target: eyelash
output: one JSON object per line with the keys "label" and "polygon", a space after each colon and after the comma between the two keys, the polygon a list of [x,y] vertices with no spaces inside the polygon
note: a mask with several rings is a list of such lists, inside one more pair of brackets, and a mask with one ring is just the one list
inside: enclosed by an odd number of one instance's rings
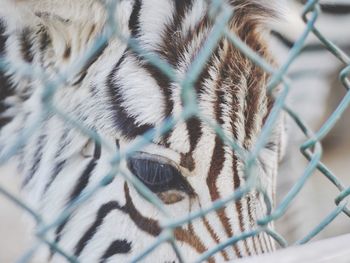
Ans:
{"label": "eyelash", "polygon": [[178,190],[189,194],[193,194],[193,190],[186,180],[182,175],[179,170],[169,163],[170,161],[162,157],[149,155],[150,154],[141,153],[134,156],[128,159],[127,163],[128,167],[132,173],[146,185],[151,191],[155,193],[159,193],[164,192],[170,190]]}

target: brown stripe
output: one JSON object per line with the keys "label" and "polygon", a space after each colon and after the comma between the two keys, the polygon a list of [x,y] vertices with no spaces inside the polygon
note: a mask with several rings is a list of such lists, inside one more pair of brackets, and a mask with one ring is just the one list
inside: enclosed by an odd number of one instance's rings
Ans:
{"label": "brown stripe", "polygon": [[192,4],[192,0],[191,1],[187,0],[176,0],[175,3],[175,10],[172,23],[168,24],[164,30],[164,33],[162,37],[163,41],[159,46],[157,51],[161,57],[169,63],[175,68],[179,67],[179,62],[186,50],[186,47],[190,40],[194,36],[192,36],[187,39],[183,39],[181,34],[176,33],[181,30],[182,22],[184,18],[186,10],[189,9]]}
{"label": "brown stripe", "polygon": [[[186,230],[180,227],[174,229],[174,235],[176,239],[177,240],[185,243],[189,245],[193,248],[200,254],[202,254],[208,250],[208,248],[206,248],[200,240],[198,236],[196,235],[191,227],[191,223],[189,224],[189,228],[190,229]],[[211,257],[206,260],[210,263],[214,263],[216,261]]]}
{"label": "brown stripe", "polygon": [[41,66],[45,68],[46,66],[47,68],[47,61],[45,61],[45,53],[51,45],[51,39],[49,33],[48,33],[46,28],[44,26],[39,29],[38,34],[40,36],[39,39],[40,60]]}
{"label": "brown stripe", "polygon": [[135,207],[131,197],[127,183],[124,183],[124,188],[126,203],[123,207],[122,210],[128,214],[132,220],[137,226],[140,229],[149,234],[153,236],[158,236],[161,232],[161,228],[159,225],[158,221],[157,221],[153,219],[144,217]]}
{"label": "brown stripe", "polygon": [[[258,127],[261,127],[262,123],[257,123],[257,120],[261,119],[257,116],[265,112],[265,108],[260,107],[265,104],[263,102],[266,97],[265,92],[266,82],[266,74],[261,69],[252,64],[246,75],[247,79],[247,92],[245,104],[246,106],[244,111],[245,129],[245,136],[243,145],[245,149],[251,150],[251,145],[254,141],[256,134],[254,134],[254,130]],[[256,209],[252,207],[251,199],[247,198],[248,211],[249,221],[252,226],[256,226],[256,216],[257,215],[253,216],[252,212]],[[266,240],[259,235],[252,237],[253,247],[256,253],[258,252],[257,245],[260,246],[262,251],[264,252],[263,243]],[[263,52],[263,47],[259,44],[255,44],[254,49],[258,51]],[[260,43],[260,41],[253,37],[247,41],[253,43],[253,38],[256,42]],[[260,203],[258,198],[255,202],[254,207]]]}
{"label": "brown stripe", "polygon": [[63,58],[65,59],[69,59],[71,55],[71,46],[69,45],[67,45],[63,54]]}
{"label": "brown stripe", "polygon": [[180,165],[185,168],[186,168],[190,171],[193,171],[195,167],[195,164],[192,153],[188,153],[184,154],[180,154],[181,158],[180,159]]}
{"label": "brown stripe", "polygon": [[[220,241],[217,235],[210,225],[206,218],[204,217],[203,216],[202,221],[207,230],[210,234],[210,235],[217,245],[218,244],[220,243]],[[229,260],[229,258],[225,250],[221,250],[220,252],[224,259],[227,261]]]}
{"label": "brown stripe", "polygon": [[[224,157],[224,153],[223,144],[221,140],[218,136],[216,136],[215,141],[215,146],[213,152],[209,171],[208,176],[206,181],[209,189],[210,194],[212,201],[214,201],[220,198],[220,197],[216,184],[217,179],[223,167],[224,161],[225,161]],[[232,236],[232,230],[227,229],[226,232],[230,232],[230,236]]]}
{"label": "brown stripe", "polygon": [[[265,232],[261,232],[263,233],[259,234],[260,236],[262,251],[263,253],[267,252],[271,252],[270,251],[269,247],[267,243],[270,238],[270,236],[268,236]],[[262,200],[262,197],[259,191],[258,193],[257,191],[256,196],[256,200]],[[260,203],[264,202],[263,200],[262,202],[258,202]],[[264,244],[265,248],[263,246]]]}
{"label": "brown stripe", "polygon": [[[238,137],[238,132],[236,129],[235,124],[238,120],[238,116],[242,110],[242,109],[243,108],[239,107],[240,103],[238,97],[233,95],[232,106],[231,127],[233,134],[233,136],[237,141]],[[238,165],[238,160],[237,156],[233,150],[232,155],[233,178],[234,186],[234,190],[239,188],[240,186],[241,188],[241,181],[239,176]],[[235,201],[236,212],[238,216],[239,226],[240,230],[242,233],[245,231],[243,218],[242,199]],[[244,239],[243,242],[244,247],[246,252],[248,256],[252,255],[250,250],[246,239]],[[241,81],[242,80],[236,79],[235,81],[237,86],[238,86]],[[238,90],[236,90],[234,94],[237,94]]]}
{"label": "brown stripe", "polygon": [[32,33],[29,28],[24,28],[20,36],[20,41],[21,51],[23,58],[25,62],[30,63],[33,61],[34,57],[34,55],[32,51],[32,44],[31,33]]}
{"label": "brown stripe", "polygon": [[267,234],[269,243],[271,248],[271,251],[275,250],[274,249],[275,241],[271,236]]}
{"label": "brown stripe", "polygon": [[[156,51],[160,56],[176,68],[180,58],[184,51],[184,46],[181,47],[178,34],[173,33],[177,32],[180,28],[186,12],[192,5],[192,0],[176,0],[174,4],[175,11],[173,17],[173,22],[166,26],[162,38],[163,42],[159,46]],[[133,54],[141,63],[146,71],[152,76],[159,86],[164,97],[165,105],[164,118],[170,118],[173,110],[174,104],[172,97],[172,92],[171,81],[162,70],[144,60],[141,55],[136,54],[134,51]],[[130,21],[129,25],[133,38],[140,38],[142,33],[140,30],[140,23],[139,19],[141,8],[141,1],[136,1]],[[161,143],[166,146],[170,146],[168,142],[171,135],[172,129],[166,133],[162,135]]]}
{"label": "brown stripe", "polygon": [[[197,100],[198,102],[201,95],[204,91],[204,86],[206,81],[210,78],[209,69],[213,66],[214,62],[214,58],[217,58],[221,46],[217,46],[207,62],[204,66],[200,74],[197,79],[193,84],[196,92]],[[186,121],[186,126],[188,131],[190,144],[190,149],[188,155],[192,157],[195,149],[202,135],[202,129],[200,120],[196,116]],[[189,32],[187,38],[185,38],[184,47],[184,52],[186,52],[186,47],[191,44],[196,35],[199,35],[199,32],[204,32],[211,27],[211,23],[208,17],[206,15],[195,29],[194,32]],[[192,54],[191,62],[196,60],[198,53],[206,42],[207,38],[203,36],[202,42],[199,46],[197,51]],[[194,163],[193,169],[195,169],[195,161]],[[220,82],[216,85],[219,86]]]}
{"label": "brown stripe", "polygon": [[262,253],[265,253],[269,251],[269,248],[267,244],[266,236],[264,232],[260,233],[258,236],[260,239],[260,241],[262,249]]}
{"label": "brown stripe", "polygon": [[78,257],[82,252],[85,248],[88,243],[95,235],[106,217],[110,213],[114,210],[118,210],[128,214],[131,219],[138,228],[147,233],[153,236],[157,236],[161,233],[161,229],[157,221],[153,219],[145,217],[139,213],[139,212],[135,207],[130,196],[129,189],[126,182],[124,185],[124,191],[126,202],[125,206],[120,206],[117,201],[111,201],[105,204],[100,207],[96,216],[95,220],[79,240],[75,247],[74,251],[74,255]]}
{"label": "brown stripe", "polygon": [[261,233],[256,236],[256,237],[259,242],[259,243],[261,250],[262,253],[266,253],[266,243],[264,238],[262,234]]}
{"label": "brown stripe", "polygon": [[[186,37],[184,37],[180,34],[173,33],[181,30],[182,20],[187,9],[191,7],[191,1],[176,1],[176,11],[173,23],[168,26],[165,30],[164,41],[160,46],[158,50],[159,55],[172,65],[174,68],[178,68],[179,64],[183,59],[183,54],[188,52],[187,48],[199,33],[204,31],[209,25],[209,21],[206,16],[193,31],[188,33]],[[187,155],[186,159],[193,159],[193,152],[197,145],[199,140],[202,135],[201,122],[197,117],[192,117],[186,121],[186,125],[189,137],[190,149]],[[203,81],[209,77],[208,71],[209,67],[212,63],[210,60],[205,66],[197,80],[193,84],[197,92],[198,97],[203,90]],[[197,52],[192,53],[191,61],[194,61],[198,52],[207,39],[203,38],[202,44],[198,45]],[[191,171],[195,169],[195,162],[192,162],[192,165],[188,166],[189,170]],[[170,136],[168,134],[167,140]]]}
{"label": "brown stripe", "polygon": [[[125,182],[124,188],[126,203],[122,210],[127,213],[135,224],[142,230],[148,233],[153,236],[157,236],[161,233],[161,229],[159,225],[158,221],[150,218],[146,218],[142,215],[139,212],[135,207],[132,201],[130,194],[129,189]],[[207,249],[200,240],[200,239],[194,232],[190,223],[189,226],[189,230],[186,230],[180,227],[174,229],[174,235],[177,241],[183,242],[187,244],[196,250],[200,254],[204,253]],[[213,259],[208,259],[208,262],[214,263]]]}
{"label": "brown stripe", "polygon": [[[230,45],[227,48],[227,54],[220,73],[221,78],[226,82],[224,83],[230,83],[229,87],[227,87],[232,96],[231,111],[231,127],[234,139],[238,139],[238,132],[235,126],[238,120],[238,115],[242,110],[240,106],[240,102],[237,95],[240,91],[240,89],[242,74],[239,74],[245,66],[244,63],[240,64],[232,58],[239,55],[235,49]],[[233,190],[238,189],[241,185],[239,174],[237,169],[238,161],[234,151],[233,150],[232,157],[233,181]],[[235,202],[236,214],[238,215],[239,227],[241,232],[245,232],[243,217],[242,200],[238,200]],[[247,255],[251,255],[247,241],[248,240],[243,240],[244,247]],[[225,96],[224,92],[221,96]],[[224,103],[223,101],[220,103]]]}
{"label": "brown stripe", "polygon": [[[252,201],[250,197],[250,192],[247,196],[247,203],[249,218],[249,222],[251,226],[254,226],[256,223],[252,215],[251,210],[252,209],[251,204]],[[257,244],[259,244],[258,240],[256,236],[254,236],[253,238],[252,236],[252,241],[254,250],[257,255],[258,253],[258,248]]]}
{"label": "brown stripe", "polygon": [[271,247],[270,245],[271,243],[269,242],[270,240],[269,236],[264,232],[262,234],[264,237],[264,241],[266,248],[267,253],[269,251],[271,251]]}
{"label": "brown stripe", "polygon": [[[256,222],[257,218],[255,213],[253,216],[252,211],[257,211],[255,210],[259,208],[256,206],[260,203],[259,200],[258,194],[255,190],[254,192],[251,192],[252,200],[249,195],[248,195],[247,199],[249,215],[249,220],[251,225],[256,226]],[[261,243],[261,238],[259,238],[259,235],[255,235],[257,236],[252,237],[253,241],[255,242],[257,251],[258,251],[259,248],[263,254],[265,252],[263,246],[262,241]],[[255,203],[253,204],[252,205],[252,201],[253,199]],[[249,196],[249,200],[248,198]]]}
{"label": "brown stripe", "polygon": [[[222,170],[224,164],[225,158],[224,144],[223,143],[219,136],[216,136],[215,141],[215,145],[213,153],[209,171],[207,179],[207,183],[212,201],[219,199],[220,197],[216,184],[218,177]],[[223,89],[222,86],[225,80],[231,80],[232,82],[232,77],[237,75],[237,73],[230,76],[230,70],[228,66],[231,53],[226,53],[224,59],[220,64],[221,67],[218,70],[218,78],[215,89],[216,93],[216,101],[214,107],[214,111],[216,120],[219,125],[223,125],[224,123],[222,116],[222,106],[225,102],[224,98],[226,94]],[[233,237],[233,231],[228,218],[225,212],[225,208],[221,208],[216,211],[228,237]],[[237,257],[243,257],[236,243],[233,247]],[[233,91],[232,94],[236,94]],[[226,50],[228,52],[231,50]],[[233,122],[237,120],[233,120]]]}
{"label": "brown stripe", "polygon": [[265,88],[266,86],[265,81],[266,77],[264,73],[259,69],[253,65],[249,71],[248,69],[247,76],[247,83],[246,106],[244,112],[245,128],[245,132],[244,147],[249,150],[251,146],[252,140],[258,135],[253,132],[256,126],[261,127],[263,123],[256,123],[261,119],[260,115],[264,113],[266,109],[263,103],[266,97],[266,92]]}
{"label": "brown stripe", "polygon": [[92,37],[93,35],[93,33],[95,33],[96,28],[96,24],[92,24],[91,28],[90,29],[89,33],[86,39],[87,39],[88,42]]}
{"label": "brown stripe", "polygon": [[[243,211],[242,204],[243,200],[241,199],[235,202],[236,211],[238,216],[239,226],[241,233],[245,232],[246,228],[245,230],[244,223],[243,212],[247,212],[245,211]],[[237,168],[238,162],[236,154],[233,151],[232,157],[233,163],[234,183],[234,190],[239,188],[241,181],[240,183],[239,173]],[[242,241],[246,252],[248,256],[251,256],[252,255],[247,242],[247,239],[245,239]]]}
{"label": "brown stripe", "polygon": [[[232,84],[233,86],[231,87],[233,90],[232,94],[233,98],[232,97],[231,112],[231,127],[233,135],[233,138],[237,140],[239,131],[237,130],[235,125],[239,119],[239,115],[243,109],[239,106],[241,105],[240,101],[238,97],[238,93],[241,92],[239,89],[241,82],[242,75],[236,74],[237,76],[233,80],[231,77]],[[239,175],[238,166],[238,160],[237,156],[233,150],[232,153],[232,158],[233,180],[233,191],[241,187],[241,180]],[[235,201],[235,206],[238,217],[240,231],[243,233],[245,231],[242,204],[242,199]],[[243,243],[247,255],[251,255],[251,254],[246,238]],[[244,65],[235,65],[235,67],[240,67],[244,68]],[[239,68],[234,69],[240,73]]]}
{"label": "brown stripe", "polygon": [[[186,125],[188,133],[189,139],[190,149],[188,153],[187,154],[187,159],[192,160],[193,160],[193,153],[199,141],[199,140],[202,136],[202,129],[200,120],[196,117],[193,117],[186,121]],[[192,166],[189,167],[191,172],[192,171],[195,169],[195,163],[196,162],[192,161]]]}
{"label": "brown stripe", "polygon": [[[223,144],[220,138],[216,135],[215,142],[215,146],[208,176],[206,180],[212,201],[217,201],[220,197],[216,184],[218,177],[223,167],[224,161],[224,153]],[[223,226],[228,237],[232,237],[233,233],[232,228],[229,222],[229,220],[225,212],[225,208],[219,208],[216,212]],[[240,257],[242,256],[237,246],[235,244],[234,249],[237,256]]]}
{"label": "brown stripe", "polygon": [[[248,204],[248,208],[250,219],[251,225],[252,223],[255,227],[256,225],[256,221],[257,219],[256,212],[253,216],[252,211],[257,211],[255,210],[259,208],[257,207],[260,202],[259,201],[258,193],[255,190],[251,195],[255,203],[253,204],[254,208],[252,208],[252,205],[250,201]],[[258,235],[253,237],[253,241],[254,239],[257,245],[257,249],[259,249],[259,247],[261,251],[264,252],[263,245],[261,241],[259,239]]]}

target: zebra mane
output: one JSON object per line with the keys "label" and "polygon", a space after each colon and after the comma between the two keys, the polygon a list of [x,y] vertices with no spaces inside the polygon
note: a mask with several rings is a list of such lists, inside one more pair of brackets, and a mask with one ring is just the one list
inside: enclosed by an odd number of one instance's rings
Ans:
{"label": "zebra mane", "polygon": [[246,17],[252,17],[259,20],[263,19],[264,20],[278,17],[281,9],[281,6],[279,2],[274,0],[229,0],[230,4],[235,8],[237,16],[238,15],[243,15]]}
{"label": "zebra mane", "polygon": [[[17,5],[22,5],[33,11],[34,13],[38,12],[45,13],[52,13],[53,9],[56,15],[65,19],[76,20],[86,20],[84,19],[101,21],[101,16],[105,15],[103,9],[108,1],[86,0],[82,1],[74,0],[49,0],[45,1],[39,0],[30,0],[21,2]],[[226,1],[222,1],[228,3],[234,7],[237,16],[241,16],[259,19],[259,22],[264,19],[277,17],[281,9],[281,4],[275,0],[228,0]],[[176,5],[187,5],[190,1],[176,0]],[[131,5],[133,5],[135,1],[123,0]],[[210,0],[204,0],[202,1],[210,3]],[[2,0],[7,1],[9,0]]]}

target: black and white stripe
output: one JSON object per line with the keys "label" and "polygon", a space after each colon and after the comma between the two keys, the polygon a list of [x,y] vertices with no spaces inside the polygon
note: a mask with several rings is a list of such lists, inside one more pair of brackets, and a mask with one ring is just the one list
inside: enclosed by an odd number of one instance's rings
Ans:
{"label": "black and white stripe", "polygon": [[[30,137],[22,152],[24,178],[24,188],[33,206],[39,210],[45,221],[50,222],[57,218],[66,207],[97,184],[111,169],[110,161],[116,151],[124,150],[130,142],[170,117],[177,116],[184,108],[180,84],[170,79],[159,69],[121,40],[113,38],[97,52],[75,76],[70,76],[56,92],[52,100],[55,106],[100,135],[113,147],[112,152],[88,138],[54,113],[48,112],[37,130]],[[239,155],[223,142],[208,125],[198,117],[194,116],[186,121],[177,123],[168,134],[154,141],[120,164],[121,169],[129,170],[162,200],[174,217],[179,217],[229,195],[245,183],[244,164]],[[57,242],[60,247],[83,262],[127,261],[139,254],[161,234],[161,216],[154,206],[143,199],[133,186],[119,175],[98,191],[86,202],[79,205],[69,217],[49,233],[49,238]],[[73,63],[104,30],[105,14],[100,1],[90,0],[84,5],[72,0],[66,0],[61,3],[51,0],[47,4],[29,1],[24,4],[27,11],[34,10],[26,19],[15,17],[14,22],[0,11],[0,19],[14,24],[8,37],[2,29],[2,54],[12,63],[23,63],[44,69],[50,79]],[[226,136],[236,139],[247,151],[254,145],[273,103],[273,98],[266,93],[267,74],[242,54],[227,39],[222,38],[194,84],[200,111],[207,118],[221,126]],[[210,35],[214,21],[208,14],[208,2],[200,0],[183,1],[123,0],[116,5],[119,30],[139,43],[144,51],[154,53],[170,65],[181,79],[186,74]],[[256,228],[256,220],[265,213],[266,207],[260,194],[253,191],[245,197],[197,220],[174,229],[174,236],[187,260],[191,261],[209,249],[231,237]],[[265,19],[276,14],[270,1],[233,1],[226,2],[226,8],[236,9],[228,27],[254,50],[271,62],[270,54],[261,34],[266,25]],[[0,146],[7,137],[16,138],[18,132],[31,126],[30,120],[39,114],[44,106],[41,99],[45,88],[42,81],[34,76],[24,80],[29,89],[28,98],[22,101],[22,111],[0,131]],[[207,262],[218,262],[275,250],[274,241],[265,232],[224,249],[210,258]],[[282,130],[280,122],[271,136],[269,147],[259,160],[261,166],[257,167],[260,179],[266,182],[267,191],[273,195],[278,159],[278,146]],[[164,243],[144,261],[174,262],[178,260],[170,244]],[[20,72],[13,72],[14,87],[22,85]],[[60,255],[51,250],[49,260],[60,260]],[[71,4],[71,10],[64,9],[67,3]],[[17,121],[28,115],[26,122]],[[74,15],[78,9],[80,16]],[[118,139],[118,147],[113,146]]]}

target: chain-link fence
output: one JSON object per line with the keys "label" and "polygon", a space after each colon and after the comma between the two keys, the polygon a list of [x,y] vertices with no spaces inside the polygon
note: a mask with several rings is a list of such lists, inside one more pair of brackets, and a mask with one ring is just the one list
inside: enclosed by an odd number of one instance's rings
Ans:
{"label": "chain-link fence", "polygon": [[[321,162],[322,152],[321,140],[328,134],[350,103],[350,92],[347,92],[338,107],[318,131],[314,132],[285,103],[289,91],[293,86],[286,73],[293,62],[298,56],[302,50],[308,35],[314,34],[329,51],[343,63],[344,67],[340,72],[339,77],[345,89],[349,91],[350,83],[348,77],[350,70],[350,58],[343,51],[330,41],[314,26],[320,14],[320,6],[317,0],[309,0],[305,5],[302,15],[307,27],[291,49],[287,61],[277,69],[254,52],[226,26],[230,18],[235,15],[225,2],[220,0],[210,0],[211,14],[213,21],[213,29],[206,42],[183,79],[178,79],[172,67],[166,62],[154,54],[144,51],[136,40],[125,38],[113,21],[118,21],[115,16],[116,1],[105,1],[109,16],[104,33],[97,39],[90,49],[86,51],[86,55],[72,64],[54,80],[46,78],[45,73],[39,69],[22,65],[8,65],[0,58],[0,67],[8,67],[25,75],[34,76],[39,79],[45,84],[45,93],[42,100],[44,110],[41,116],[34,120],[28,129],[22,131],[14,144],[7,147],[5,152],[0,156],[0,164],[6,163],[26,143],[46,114],[53,113],[59,116],[73,127],[108,149],[109,145],[97,134],[55,106],[52,99],[57,89],[65,80],[79,72],[99,51],[112,38],[117,37],[126,42],[131,49],[173,81],[181,84],[184,109],[180,116],[166,120],[160,125],[144,134],[127,147],[125,151],[115,153],[110,172],[92,189],[82,194],[76,199],[52,222],[44,222],[40,214],[28,206],[26,202],[10,194],[1,184],[0,193],[12,201],[33,217],[37,224],[37,237],[40,242],[23,255],[21,262],[29,261],[39,245],[45,244],[71,262],[77,262],[76,258],[62,250],[58,244],[47,238],[46,233],[64,222],[78,206],[92,198],[98,189],[102,188],[117,176],[122,176],[137,189],[139,193],[156,207],[166,218],[162,223],[162,231],[157,240],[135,258],[133,262],[140,261],[152,251],[165,242],[170,242],[180,261],[186,262],[186,257],[181,252],[174,238],[173,230],[178,227],[223,207],[228,203],[239,200],[253,189],[258,189],[266,197],[265,201],[268,208],[266,216],[258,221],[258,228],[232,237],[215,247],[211,247],[196,260],[202,262],[221,250],[240,241],[264,232],[273,237],[282,248],[290,246],[279,233],[269,227],[269,223],[281,218],[311,176],[318,170],[339,190],[339,195],[334,198],[335,205],[333,210],[315,226],[313,230],[296,242],[298,244],[305,244],[327,227],[339,214],[344,213],[350,217],[350,211],[347,205],[350,188],[346,185]],[[211,206],[189,214],[183,218],[170,218],[167,208],[157,197],[136,178],[119,172],[119,162],[131,156],[134,152],[148,144],[156,137],[166,133],[177,123],[189,119],[194,116],[198,117],[212,127],[222,140],[231,147],[244,162],[247,179],[245,184],[223,199],[213,202]],[[271,76],[267,89],[270,93],[278,86],[282,86],[270,114],[253,149],[249,153],[231,138],[227,138],[219,125],[211,122],[198,110],[193,84],[198,78],[216,46],[223,37],[227,38],[232,44]],[[272,207],[272,200],[257,183],[252,174],[258,154],[264,147],[281,111],[285,111],[295,122],[308,139],[300,148],[301,152],[309,162],[307,168],[277,207]]]}

